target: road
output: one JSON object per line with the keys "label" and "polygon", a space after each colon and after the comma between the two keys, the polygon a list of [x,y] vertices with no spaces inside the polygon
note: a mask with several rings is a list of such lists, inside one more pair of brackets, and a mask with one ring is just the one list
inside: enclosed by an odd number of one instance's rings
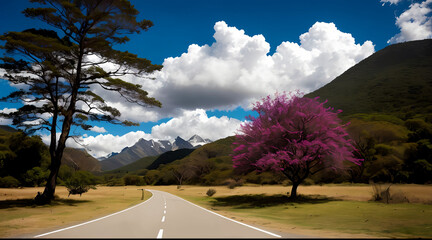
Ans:
{"label": "road", "polygon": [[80,224],[34,236],[36,238],[273,238],[288,237],[299,238],[308,236],[292,235],[271,232],[230,219],[218,214],[205,209],[174,195],[162,191],[150,190],[154,196],[144,202],[119,212],[104,217]]}

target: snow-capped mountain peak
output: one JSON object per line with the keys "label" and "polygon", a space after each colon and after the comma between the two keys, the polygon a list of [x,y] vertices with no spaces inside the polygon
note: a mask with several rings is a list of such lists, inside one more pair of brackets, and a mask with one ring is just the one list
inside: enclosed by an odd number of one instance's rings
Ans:
{"label": "snow-capped mountain peak", "polygon": [[107,155],[102,157],[96,158],[100,161],[101,161],[109,158],[118,154],[117,152],[112,152]]}
{"label": "snow-capped mountain peak", "polygon": [[196,134],[192,136],[188,141],[191,145],[195,147],[197,146],[204,145],[211,142],[211,140],[207,139],[204,140],[204,139]]}
{"label": "snow-capped mountain peak", "polygon": [[147,140],[140,138],[134,145],[129,147],[125,147],[120,153],[115,153],[109,156],[98,159],[102,161],[102,169],[105,171],[114,169],[136,161],[142,157],[159,155],[168,151],[174,151],[180,149],[194,149],[199,147],[212,141],[205,139],[205,140],[198,135],[194,135],[187,141],[180,137],[181,136],[176,137],[174,141],[164,140],[151,139]]}

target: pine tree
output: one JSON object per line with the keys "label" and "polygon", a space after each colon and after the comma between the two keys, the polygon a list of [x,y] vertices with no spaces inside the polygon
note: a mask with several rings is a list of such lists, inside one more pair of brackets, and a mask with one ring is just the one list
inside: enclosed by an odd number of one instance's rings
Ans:
{"label": "pine tree", "polygon": [[[30,29],[20,32],[8,32],[0,36],[0,40],[6,42],[0,47],[6,50],[0,67],[6,71],[3,78],[19,86],[27,86],[0,99],[4,101],[20,101],[25,104],[15,112],[1,115],[13,119],[13,124],[31,133],[41,129],[47,129],[51,135],[49,150],[51,158],[50,174],[44,192],[34,199],[39,203],[49,203],[54,197],[57,178],[66,141],[70,137],[70,130],[73,125],[79,126],[86,130],[90,129],[89,121],[102,121],[129,126],[139,124],[120,120],[120,111],[106,103],[104,99],[91,90],[97,87],[105,90],[118,92],[126,101],[149,107],[161,107],[161,103],[148,95],[141,85],[134,84],[120,79],[121,76],[132,75],[148,78],[148,73],[161,69],[161,65],[154,65],[148,60],[128,52],[113,49],[113,45],[126,43],[129,39],[126,35],[148,30],[154,24],[149,20],[137,21],[138,11],[126,0],[30,0],[38,7],[25,9],[23,13],[27,17],[47,23],[53,29]],[[60,137],[56,141],[57,129],[59,129]],[[106,67],[109,62],[110,68]]]}

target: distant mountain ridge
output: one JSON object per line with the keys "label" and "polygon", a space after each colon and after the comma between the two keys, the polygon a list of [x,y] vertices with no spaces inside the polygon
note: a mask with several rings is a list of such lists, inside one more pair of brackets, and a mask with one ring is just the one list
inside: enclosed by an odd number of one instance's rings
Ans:
{"label": "distant mountain ridge", "polygon": [[349,69],[329,83],[317,90],[304,96],[312,98],[319,96],[321,101],[328,100],[328,105],[335,108],[342,110],[341,116],[345,116],[358,113],[400,113],[405,114],[409,112],[413,114],[422,113],[432,113],[432,39],[425,40],[413,41],[391,45],[383,49],[376,52]]}
{"label": "distant mountain ridge", "polygon": [[144,157],[152,156],[156,156],[169,151],[174,151],[180,149],[193,149],[203,145],[212,141],[208,139],[204,139],[197,135],[194,135],[187,141],[182,138],[178,136],[174,141],[162,140],[157,140],[149,139],[151,140],[139,139],[133,146],[124,148],[120,153],[111,153],[111,156],[100,161],[102,171],[109,171],[132,163]]}

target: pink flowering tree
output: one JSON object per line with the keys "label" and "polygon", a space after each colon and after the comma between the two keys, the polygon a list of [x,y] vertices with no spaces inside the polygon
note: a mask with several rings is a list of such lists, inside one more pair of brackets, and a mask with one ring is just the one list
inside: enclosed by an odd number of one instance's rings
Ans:
{"label": "pink flowering tree", "polygon": [[303,97],[298,93],[288,95],[284,94],[276,94],[274,100],[269,96],[256,103],[253,109],[260,115],[257,117],[249,116],[248,121],[241,126],[240,133],[236,135],[234,145],[233,162],[234,168],[244,171],[281,171],[292,183],[291,198],[297,198],[297,187],[308,177],[326,168],[343,169],[343,161],[349,161],[361,166],[362,160],[353,156],[354,147],[337,115],[341,110],[334,112],[332,108],[324,108],[325,103],[320,103],[317,98],[312,99]]}

